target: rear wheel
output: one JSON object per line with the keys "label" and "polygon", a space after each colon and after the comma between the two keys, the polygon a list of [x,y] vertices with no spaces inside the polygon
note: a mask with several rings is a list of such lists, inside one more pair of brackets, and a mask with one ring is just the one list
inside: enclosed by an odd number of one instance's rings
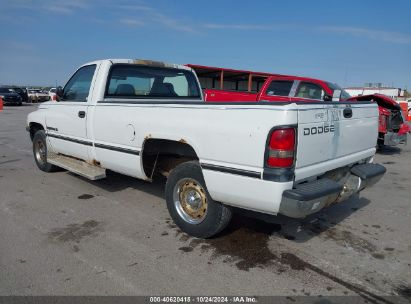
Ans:
{"label": "rear wheel", "polygon": [[208,238],[222,231],[227,225],[231,218],[231,209],[223,204],[213,201],[207,190],[200,166],[197,161],[190,161],[179,165],[172,170],[167,180],[166,189],[166,199],[167,205],[170,215],[179,228],[183,231],[192,236],[202,238]]}
{"label": "rear wheel", "polygon": [[52,172],[58,170],[58,167],[48,163],[47,160],[47,149],[46,138],[44,130],[40,130],[35,133],[35,134],[33,138],[33,153],[35,161],[39,169],[45,172]]}

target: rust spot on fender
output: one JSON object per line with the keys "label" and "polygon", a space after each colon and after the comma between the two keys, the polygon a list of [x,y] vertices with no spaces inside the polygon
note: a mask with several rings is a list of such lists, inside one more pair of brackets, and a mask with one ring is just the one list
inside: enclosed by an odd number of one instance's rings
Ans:
{"label": "rust spot on fender", "polygon": [[100,162],[94,159],[93,158],[92,163],[93,165],[101,167],[99,166],[101,166]]}

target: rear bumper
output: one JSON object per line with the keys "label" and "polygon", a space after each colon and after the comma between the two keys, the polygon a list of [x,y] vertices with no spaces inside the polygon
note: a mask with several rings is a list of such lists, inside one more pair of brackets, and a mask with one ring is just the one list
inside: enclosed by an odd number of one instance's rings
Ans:
{"label": "rear bumper", "polygon": [[391,132],[387,132],[384,136],[384,145],[389,146],[395,146],[399,144],[406,144],[407,142],[407,133],[399,135],[398,133]]}
{"label": "rear bumper", "polygon": [[299,185],[293,189],[284,191],[280,206],[279,213],[294,218],[302,218],[310,214],[314,213],[331,204],[343,201],[362,190],[366,187],[370,187],[379,181],[386,171],[384,166],[377,164],[362,164],[353,166],[344,182],[337,182],[327,178],[323,178],[315,181]]}

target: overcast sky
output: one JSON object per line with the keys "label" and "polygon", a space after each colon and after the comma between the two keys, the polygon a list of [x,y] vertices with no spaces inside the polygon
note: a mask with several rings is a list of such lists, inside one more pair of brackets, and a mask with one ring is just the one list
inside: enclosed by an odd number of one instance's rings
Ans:
{"label": "overcast sky", "polygon": [[115,1],[105,0],[13,0],[0,0],[0,84],[39,85],[53,86],[57,83],[63,85],[72,72],[80,65],[89,61],[106,58],[138,58],[160,60],[176,63],[189,63],[314,77],[338,83],[343,86],[362,85],[366,82],[380,82],[389,85],[411,89],[411,0],[384,1],[348,0],[341,1],[319,0],[270,1],[246,0],[178,0]]}

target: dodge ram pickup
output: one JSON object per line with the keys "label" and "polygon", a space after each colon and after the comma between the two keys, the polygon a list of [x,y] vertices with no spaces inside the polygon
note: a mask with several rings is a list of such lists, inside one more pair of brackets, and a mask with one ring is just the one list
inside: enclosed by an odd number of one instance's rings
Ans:
{"label": "dodge ram pickup", "polygon": [[312,78],[277,74],[247,71],[204,66],[191,64],[186,64],[196,71],[203,89],[206,101],[219,102],[253,101],[254,102],[264,101],[277,102],[310,101],[314,100],[321,101],[373,101],[377,103],[379,107],[379,121],[378,138],[377,143],[379,147],[385,145],[390,146],[394,146],[407,141],[407,134],[411,130],[401,113],[401,108],[395,101],[387,96],[379,94],[375,94],[363,96],[352,97],[344,90],[336,84],[322,80]]}
{"label": "dodge ram pickup", "polygon": [[273,215],[280,214],[296,218],[304,217],[332,204],[341,202],[377,182],[385,172],[385,167],[373,163],[378,129],[378,110],[376,104],[367,102],[349,103],[308,103],[304,102],[255,104],[250,102],[224,103],[205,103],[196,74],[187,66],[145,60],[113,59],[87,63],[79,68],[62,88],[57,88],[58,102],[45,102],[27,116],[27,127],[32,141],[34,159],[39,169],[46,172],[54,171],[60,167],[93,180],[105,178],[107,169],[148,181],[161,175],[166,176],[165,199],[171,217],[181,230],[195,237],[208,238],[220,232],[230,221],[233,206]]}

